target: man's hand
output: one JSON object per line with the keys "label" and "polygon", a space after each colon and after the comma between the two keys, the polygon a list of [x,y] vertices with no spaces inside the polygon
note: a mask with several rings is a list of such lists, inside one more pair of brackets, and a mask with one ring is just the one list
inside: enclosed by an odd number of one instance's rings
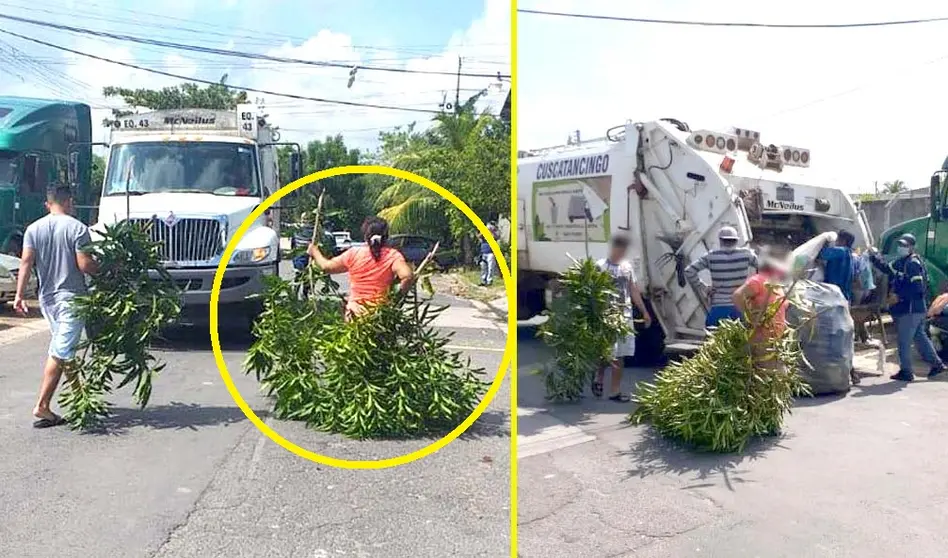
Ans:
{"label": "man's hand", "polygon": [[15,311],[26,316],[29,312],[29,308],[25,300],[20,295],[16,295],[14,301],[13,305]]}
{"label": "man's hand", "polygon": [[649,313],[645,312],[643,315],[643,324],[646,329],[650,327],[652,323],[652,319]]}

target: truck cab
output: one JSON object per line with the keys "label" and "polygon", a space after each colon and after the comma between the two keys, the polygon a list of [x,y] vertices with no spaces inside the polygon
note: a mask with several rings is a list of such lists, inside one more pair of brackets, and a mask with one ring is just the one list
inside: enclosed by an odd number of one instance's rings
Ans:
{"label": "truck cab", "polygon": [[[114,123],[96,228],[128,219],[141,225],[159,246],[162,262],[182,292],[182,324],[203,325],[208,322],[211,286],[225,247],[249,213],[280,187],[276,150],[279,134],[257,115],[254,107],[241,105],[234,112],[196,109],[170,110],[131,115]],[[279,207],[261,216],[242,237],[227,266],[219,296],[221,326],[251,323],[261,308],[255,296],[263,290],[263,277],[279,274]],[[291,165],[298,176],[299,163]]]}
{"label": "truck cab", "polygon": [[912,233],[916,239],[916,252],[923,258],[928,272],[930,301],[939,294],[948,290],[948,179],[948,159],[941,168],[932,175],[930,183],[930,211],[929,215],[902,222],[884,231],[879,241],[879,250],[890,260],[896,258],[896,240],[905,233]]}
{"label": "truck cab", "polygon": [[0,97],[0,252],[18,257],[21,255],[23,233],[29,224],[46,214],[45,204],[47,188],[56,184],[66,184],[72,176],[78,218],[88,224],[90,216],[89,197],[91,176],[91,147],[71,149],[73,143],[89,143],[91,139],[91,110],[88,105],[65,101],[16,97]]}

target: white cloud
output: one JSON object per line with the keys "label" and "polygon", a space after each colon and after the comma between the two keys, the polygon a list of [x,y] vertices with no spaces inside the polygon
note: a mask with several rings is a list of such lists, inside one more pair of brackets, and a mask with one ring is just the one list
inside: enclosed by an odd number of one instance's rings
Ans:
{"label": "white cloud", "polygon": [[[181,75],[216,80],[218,76],[227,72],[230,84],[312,97],[437,110],[444,93],[453,102],[456,77],[360,70],[352,89],[347,88],[348,69],[247,61],[150,47],[52,32],[43,39],[103,58],[164,70]],[[414,57],[395,46],[391,51],[354,49],[350,36],[340,29],[323,29],[301,44],[285,44],[266,52],[271,55],[312,60],[329,60],[362,65],[399,66],[411,70],[456,72],[458,55],[462,56],[464,73],[510,73],[509,61],[510,5],[508,0],[485,0],[483,14],[466,29],[456,31],[440,54]],[[284,141],[304,141],[342,132],[349,142],[361,147],[374,147],[379,131],[415,121],[428,122],[433,115],[310,102],[250,92],[250,99],[264,98],[269,119],[282,128]],[[96,126],[112,107],[121,104],[119,99],[104,99],[101,94],[103,86],[120,84],[136,88],[157,88],[178,84],[179,80],[78,55],[62,53],[66,66],[58,66],[69,79],[81,82],[72,97],[92,104],[97,140],[104,140],[108,131]],[[92,19],[79,25],[128,33],[114,18],[136,17],[101,5],[89,13],[103,19]],[[215,47],[260,52],[260,42],[248,46],[238,32],[229,40],[221,36]],[[462,100],[496,80],[461,77]],[[20,86],[0,78],[0,94],[37,95],[34,84]],[[494,88],[482,104],[499,111],[509,86],[509,80],[500,91]],[[173,0],[175,18],[187,17],[195,3],[191,0]],[[207,38],[175,34],[171,40],[193,44],[208,44]],[[51,51],[18,42],[18,46],[39,57],[57,56]],[[157,19],[134,35],[160,37],[154,25],[163,23]],[[261,7],[257,1],[248,5],[238,3],[234,8],[250,13]],[[30,26],[18,32],[25,34],[36,30]],[[54,9],[63,11],[63,4]]]}
{"label": "white cloud", "polygon": [[[572,130],[580,129],[584,137],[602,136],[607,128],[625,121],[672,117],[687,121],[693,128],[747,127],[761,131],[765,141],[812,148],[814,172],[842,179],[850,191],[869,191],[874,180],[904,179],[913,187],[923,187],[948,154],[942,131],[948,121],[939,93],[948,85],[948,47],[941,49],[944,23],[882,28],[835,30],[744,29],[653,25],[572,19],[524,14],[518,19],[518,143],[521,148],[563,143]],[[837,23],[939,17],[937,4],[917,0],[861,2],[859,11],[851,11],[848,4],[813,0],[770,4],[749,0],[710,3],[687,0],[670,3],[637,3],[603,0],[520,1],[518,8],[636,17],[709,21],[749,21],[775,23]]]}
{"label": "white cloud", "polygon": [[[271,62],[259,62],[249,81],[245,80],[240,84],[256,88],[351,102],[403,106],[435,111],[445,98],[453,104],[458,81],[454,75],[442,75],[384,72],[359,69],[351,89],[347,87],[349,72],[348,68],[331,68],[297,65],[288,67],[275,65]],[[272,120],[287,131],[283,138],[299,140],[339,133],[363,146],[374,142],[379,130],[418,121],[427,122],[434,115],[301,101],[263,95]],[[509,73],[509,50],[510,16],[509,3],[504,0],[487,0],[484,14],[466,30],[455,33],[442,53],[434,56],[414,58],[401,62],[401,67],[413,71],[456,72],[460,55],[463,73]],[[323,29],[301,45],[288,44],[269,51],[268,55],[307,60],[328,60],[354,65],[392,66],[395,59],[404,59],[405,55],[396,51],[374,50],[370,56],[354,47],[348,34]],[[495,80],[462,76],[460,82],[462,103],[478,89],[491,85]],[[510,84],[505,82],[501,88],[493,88],[481,104],[499,110]]]}

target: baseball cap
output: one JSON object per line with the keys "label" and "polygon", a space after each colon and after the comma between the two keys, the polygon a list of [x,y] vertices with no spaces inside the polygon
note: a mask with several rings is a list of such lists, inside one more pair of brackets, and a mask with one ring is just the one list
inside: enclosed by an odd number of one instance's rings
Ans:
{"label": "baseball cap", "polygon": [[723,226],[719,231],[718,236],[719,240],[739,240],[739,237],[737,231],[734,227],[728,226]]}
{"label": "baseball cap", "polygon": [[897,242],[902,245],[909,246],[916,246],[916,239],[914,235],[910,233],[905,233],[899,237]]}

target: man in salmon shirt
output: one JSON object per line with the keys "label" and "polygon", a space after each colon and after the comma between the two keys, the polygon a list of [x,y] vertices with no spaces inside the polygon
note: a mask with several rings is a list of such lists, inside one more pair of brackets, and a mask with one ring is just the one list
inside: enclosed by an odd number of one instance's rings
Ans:
{"label": "man in salmon shirt", "polygon": [[349,273],[349,292],[346,308],[346,317],[350,318],[364,312],[367,304],[378,302],[384,299],[394,281],[398,279],[402,290],[409,287],[413,279],[413,270],[400,252],[388,246],[389,228],[387,221],[378,217],[367,217],[362,226],[362,234],[367,245],[350,249],[331,259],[325,258],[316,245],[311,243],[307,251],[313,262],[325,272],[331,274]]}

